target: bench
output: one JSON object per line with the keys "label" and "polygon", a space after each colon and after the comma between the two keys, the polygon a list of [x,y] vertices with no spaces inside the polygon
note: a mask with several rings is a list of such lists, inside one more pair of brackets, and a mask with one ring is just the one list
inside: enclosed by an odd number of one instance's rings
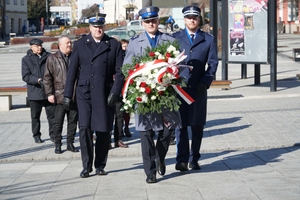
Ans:
{"label": "bench", "polygon": [[226,89],[230,89],[230,84],[233,82],[226,80],[214,80],[211,85],[210,88],[219,88]]}
{"label": "bench", "polygon": [[11,109],[12,105],[12,95],[19,94],[27,94],[27,87],[25,86],[21,87],[0,87],[0,111],[9,111]]}

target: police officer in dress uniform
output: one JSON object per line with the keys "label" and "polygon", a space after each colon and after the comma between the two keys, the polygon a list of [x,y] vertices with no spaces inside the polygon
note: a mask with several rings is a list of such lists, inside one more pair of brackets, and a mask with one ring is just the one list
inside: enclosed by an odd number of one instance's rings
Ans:
{"label": "police officer in dress uniform", "polygon": [[[64,105],[66,110],[70,109],[72,103],[73,89],[77,79],[76,95],[78,108],[79,120],[79,134],[83,169],[79,176],[83,178],[88,177],[92,171],[93,157],[93,131],[95,131],[97,136],[95,147],[95,159],[94,164],[97,175],[106,175],[105,169],[109,148],[110,136],[113,126],[114,112],[115,108],[114,106],[119,96],[124,81],[124,77],[120,69],[124,58],[121,45],[118,41],[104,34],[105,26],[104,28],[106,14],[99,13],[89,17],[90,29],[91,33],[77,40],[74,45],[69,67],[64,95]],[[112,79],[114,74],[115,81]]]}
{"label": "police officer in dress uniform", "polygon": [[[190,73],[188,83],[186,88],[182,88],[196,101],[189,106],[185,101],[181,100],[182,104],[180,107],[180,112],[182,123],[182,129],[176,129],[177,153],[177,163],[175,167],[176,170],[184,171],[188,170],[188,161],[190,168],[195,170],[200,169],[200,165],[198,163],[200,156],[200,148],[203,135],[203,128],[206,122],[207,96],[207,90],[210,86],[216,72],[218,64],[218,61],[216,47],[213,36],[207,33],[200,31],[199,27],[200,19],[200,13],[201,11],[199,7],[193,5],[184,7],[182,11],[184,15],[184,20],[186,27],[183,31],[177,32],[173,35],[178,41],[181,46],[180,50],[185,49],[185,55],[187,55],[185,60],[186,64],[194,67]],[[192,132],[192,141],[191,148],[189,151],[189,142],[187,126],[191,126]],[[206,64],[208,64],[207,70],[205,68]]]}
{"label": "police officer in dress uniform", "polygon": [[[163,115],[156,112],[154,113],[147,113],[144,115],[136,113],[135,118],[135,125],[140,134],[143,160],[145,174],[147,175],[146,183],[152,183],[156,182],[156,170],[160,175],[164,175],[166,168],[164,160],[168,150],[170,135],[168,128],[164,125],[163,120]],[[145,48],[150,47],[154,47],[158,44],[165,43],[169,41],[173,42],[175,39],[171,36],[167,34],[162,33],[158,30],[158,26],[160,22],[158,18],[158,14],[159,8],[151,6],[149,7],[145,7],[138,12],[142,19],[142,23],[146,31],[143,33],[131,39],[128,45],[125,56],[123,65],[130,63],[133,56],[143,55]],[[158,136],[156,146],[153,140],[154,131],[158,131]],[[166,109],[163,113],[172,115],[173,113]],[[181,119],[177,116],[179,120]],[[177,117],[173,117],[174,119]]]}

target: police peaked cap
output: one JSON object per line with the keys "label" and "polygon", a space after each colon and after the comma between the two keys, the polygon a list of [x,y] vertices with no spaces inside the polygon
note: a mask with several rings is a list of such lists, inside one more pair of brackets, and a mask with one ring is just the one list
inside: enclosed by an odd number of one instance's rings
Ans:
{"label": "police peaked cap", "polygon": [[106,14],[102,13],[97,13],[93,15],[88,17],[89,21],[89,24],[93,26],[103,26],[105,24],[105,20]]}
{"label": "police peaked cap", "polygon": [[29,42],[30,46],[33,45],[40,45],[44,42],[42,40],[35,38],[33,39]]}
{"label": "police peaked cap", "polygon": [[142,8],[139,12],[138,14],[140,15],[143,21],[150,20],[150,19],[154,19],[158,18],[158,14],[159,8],[154,6],[150,6],[148,7]]}
{"label": "police peaked cap", "polygon": [[199,17],[201,12],[201,9],[198,7],[194,5],[189,5],[191,6],[187,6],[183,8],[182,12],[184,15],[184,17]]}

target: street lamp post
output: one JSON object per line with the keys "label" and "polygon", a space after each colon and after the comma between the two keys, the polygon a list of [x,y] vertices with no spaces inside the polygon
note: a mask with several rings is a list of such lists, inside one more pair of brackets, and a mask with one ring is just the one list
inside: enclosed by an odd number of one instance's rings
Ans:
{"label": "street lamp post", "polygon": [[48,0],[46,0],[46,12],[47,18],[46,16],[47,24],[47,28],[48,26]]}

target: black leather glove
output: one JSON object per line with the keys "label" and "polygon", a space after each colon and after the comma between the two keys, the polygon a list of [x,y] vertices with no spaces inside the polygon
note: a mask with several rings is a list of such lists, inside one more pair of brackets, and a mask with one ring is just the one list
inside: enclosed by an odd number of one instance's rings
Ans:
{"label": "black leather glove", "polygon": [[66,111],[70,111],[71,107],[72,107],[73,103],[72,99],[68,97],[64,97],[63,104],[63,106]]}
{"label": "black leather glove", "polygon": [[108,97],[107,103],[108,101],[107,105],[110,106],[115,106],[115,105],[118,100],[119,96],[113,93],[110,93]]}
{"label": "black leather glove", "polygon": [[204,92],[208,89],[207,85],[203,82],[200,81],[198,85],[196,90],[197,94],[203,93]]}
{"label": "black leather glove", "polygon": [[44,84],[42,80],[40,80],[39,83],[42,89],[43,88],[44,90]]}

